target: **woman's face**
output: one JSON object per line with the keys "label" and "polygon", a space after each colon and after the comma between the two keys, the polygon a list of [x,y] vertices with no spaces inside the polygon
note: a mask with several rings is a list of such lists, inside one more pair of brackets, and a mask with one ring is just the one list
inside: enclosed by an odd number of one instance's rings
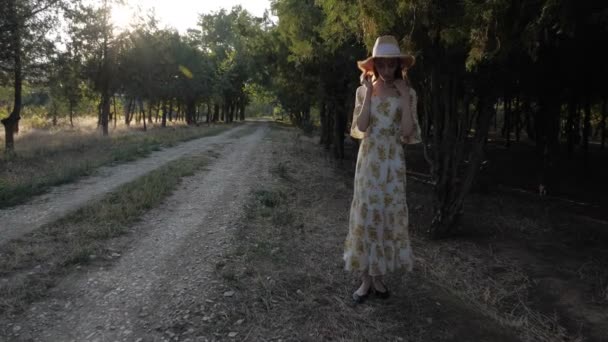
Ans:
{"label": "woman's face", "polygon": [[395,74],[397,69],[399,65],[399,60],[396,58],[375,58],[374,61],[374,65],[379,76],[383,81],[387,82],[391,82],[395,80]]}

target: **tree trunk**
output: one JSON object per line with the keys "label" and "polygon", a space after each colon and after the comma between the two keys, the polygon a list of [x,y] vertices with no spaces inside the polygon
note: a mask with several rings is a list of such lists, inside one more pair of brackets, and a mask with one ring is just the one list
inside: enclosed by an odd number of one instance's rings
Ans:
{"label": "tree trunk", "polygon": [[57,126],[57,109],[55,104],[53,104],[51,105],[52,119],[52,124],[53,126]]}
{"label": "tree trunk", "polygon": [[536,129],[534,126],[535,124],[533,120],[532,109],[529,99],[526,99],[523,104],[523,110],[525,114],[525,123],[524,123],[526,131],[526,134],[528,138],[534,141],[536,140]]}
{"label": "tree trunk", "polygon": [[213,121],[214,123],[218,121],[219,117],[220,107],[220,105],[216,103],[214,103],[214,108]]}
{"label": "tree trunk", "polygon": [[568,103],[568,114],[566,122],[565,132],[567,141],[567,149],[568,157],[572,157],[574,150],[575,133],[574,130],[574,122],[576,115],[576,97],[572,94]]}
{"label": "tree trunk", "polygon": [[103,136],[108,136],[109,132],[108,128],[109,122],[110,102],[110,98],[109,89],[107,89],[107,84],[106,84],[102,93],[101,112],[101,123]]}
{"label": "tree trunk", "polygon": [[148,123],[151,124],[153,123],[152,118],[153,105],[152,101],[148,101]]}
{"label": "tree trunk", "polygon": [[181,102],[178,101],[177,103],[176,116],[175,120],[178,121],[179,121],[179,114],[181,110]]}
{"label": "tree trunk", "polygon": [[169,107],[167,115],[168,115],[168,118],[170,122],[172,121],[173,105],[173,99],[171,99],[173,98],[169,99]]}
{"label": "tree trunk", "polygon": [[236,114],[236,109],[237,107],[236,102],[233,101],[231,104],[230,117],[230,121],[231,123],[234,122]]}
{"label": "tree trunk", "polygon": [[69,103],[69,114],[70,126],[73,127],[73,113],[74,101],[70,100]]}
{"label": "tree trunk", "polygon": [[[334,125],[333,143],[334,147],[334,157],[338,159],[344,159],[344,134],[346,127],[346,118],[344,106],[344,101],[337,101],[336,103],[337,105],[334,111],[334,118],[335,116]],[[309,114],[306,120],[306,125],[310,124]]]}
{"label": "tree trunk", "polygon": [[557,91],[554,89],[541,90],[539,97],[539,109],[536,120],[537,136],[536,144],[539,163],[539,190],[544,194],[550,191],[557,192],[558,183],[556,179],[556,158],[559,146],[559,113],[561,105],[559,100],[555,99],[553,95]]}
{"label": "tree trunk", "polygon": [[574,125],[573,131],[574,135],[573,134],[574,143],[576,146],[580,145],[581,141],[581,111],[581,107],[577,100],[577,105],[575,109],[575,114],[574,121],[573,125]]}
{"label": "tree trunk", "polygon": [[520,98],[518,95],[515,99],[515,110],[513,111],[515,122],[515,126],[516,142],[520,142],[521,132],[522,127],[521,120],[521,103]]}
{"label": "tree trunk", "polygon": [[326,149],[329,149],[330,140],[330,136],[329,123],[327,108],[327,104],[325,99],[323,99],[320,104],[320,111],[321,131],[320,144],[325,146]]}
{"label": "tree trunk", "polygon": [[14,68],[14,102],[13,109],[8,117],[0,121],[4,125],[5,131],[5,154],[14,154],[14,134],[19,132],[19,127],[20,115],[22,104],[22,71],[21,48],[21,27],[16,14],[16,5],[14,0],[9,0],[8,8],[11,13],[9,13],[9,18],[14,20],[12,35]]}
{"label": "tree trunk", "polygon": [[[104,29],[103,34],[103,57],[102,66],[102,89],[101,93],[102,97],[101,102],[101,124],[102,128],[103,136],[108,136],[109,133],[108,130],[110,107],[110,84],[109,79],[110,75],[109,71],[108,40],[108,36],[109,34],[107,29]],[[107,9],[107,1],[104,1],[104,8]],[[107,19],[104,14],[104,23],[107,23],[108,17]],[[103,12],[107,14],[107,11]]]}
{"label": "tree trunk", "polygon": [[118,114],[116,106],[116,100],[115,96],[112,96],[113,105],[114,111],[114,128],[118,127],[117,126],[117,120]]}
{"label": "tree trunk", "polygon": [[[470,190],[479,170],[483,156],[483,149],[492,118],[495,114],[494,103],[490,97],[479,99],[477,119],[473,121],[469,116],[471,112],[466,110],[469,100],[462,101],[463,86],[460,76],[453,74],[445,75],[436,67],[431,73],[431,89],[427,97],[431,103],[431,112],[433,117],[432,154],[431,173],[435,182],[434,191],[434,216],[428,231],[429,235],[433,238],[440,238],[449,234],[461,215],[465,196]],[[469,142],[468,136],[471,128],[468,123],[476,123],[474,138]],[[469,144],[471,153],[465,153]]]}
{"label": "tree trunk", "polygon": [[196,104],[194,100],[189,100],[186,104],[186,111],[185,116],[186,122],[188,125],[192,125],[196,123],[195,118]]}
{"label": "tree trunk", "polygon": [[582,139],[583,148],[585,156],[585,163],[588,164],[588,158],[589,140],[591,133],[591,100],[589,96],[587,96],[585,101],[584,108],[583,136]]}
{"label": "tree trunk", "polygon": [[162,114],[161,123],[161,127],[166,127],[167,119],[167,105],[166,100],[164,100],[162,106]]}
{"label": "tree trunk", "polygon": [[144,104],[142,99],[138,100],[139,110],[139,114],[137,117],[137,121],[138,123],[141,122],[143,123],[143,130],[147,132],[146,117],[145,109]]}
{"label": "tree trunk", "polygon": [[606,128],[606,119],[608,114],[607,111],[607,99],[604,99],[602,103],[602,118],[600,123],[601,137],[601,148],[603,149],[605,148],[606,134],[607,129]]}
{"label": "tree trunk", "polygon": [[241,121],[245,121],[245,107],[246,109],[245,100],[243,99],[241,99],[240,104],[240,119]]}
{"label": "tree trunk", "polygon": [[506,140],[506,148],[510,147],[511,143],[512,120],[512,105],[511,101],[512,101],[510,94],[507,94],[504,99],[504,136]]}

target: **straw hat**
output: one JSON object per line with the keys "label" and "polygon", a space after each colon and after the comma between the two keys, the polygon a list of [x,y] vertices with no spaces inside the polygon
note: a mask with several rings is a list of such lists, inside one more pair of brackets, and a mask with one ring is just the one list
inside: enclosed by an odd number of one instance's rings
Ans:
{"label": "straw hat", "polygon": [[378,37],[375,42],[372,53],[372,56],[362,61],[357,61],[358,68],[365,73],[373,73],[374,58],[400,58],[402,68],[409,69],[415,64],[415,57],[410,55],[405,54],[400,51],[399,45],[395,37],[390,35]]}

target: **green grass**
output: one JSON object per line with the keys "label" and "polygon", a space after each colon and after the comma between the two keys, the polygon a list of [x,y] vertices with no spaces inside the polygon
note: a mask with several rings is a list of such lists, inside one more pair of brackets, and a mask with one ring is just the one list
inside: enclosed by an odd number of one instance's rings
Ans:
{"label": "green grass", "polygon": [[208,164],[209,158],[204,156],[182,158],[162,167],[130,183],[126,184],[97,202],[89,204],[70,215],[22,237],[0,246],[0,287],[0,312],[19,312],[29,303],[43,296],[48,288],[53,286],[58,278],[67,273],[72,265],[88,263],[93,260],[107,259],[112,253],[107,247],[107,240],[123,235],[129,231],[129,227],[147,212],[160,204],[162,200],[172,193],[183,177],[189,176]]}
{"label": "green grass", "polygon": [[82,177],[91,175],[98,168],[102,166],[132,161],[146,156],[164,147],[169,147],[185,141],[207,136],[217,135],[234,126],[230,125],[219,125],[211,127],[191,127],[156,129],[145,132],[138,132],[113,136],[105,138],[90,134],[69,133],[63,132],[19,141],[17,145],[17,156],[9,158],[5,155],[0,157],[0,208],[17,205],[47,191],[50,187],[72,182]]}

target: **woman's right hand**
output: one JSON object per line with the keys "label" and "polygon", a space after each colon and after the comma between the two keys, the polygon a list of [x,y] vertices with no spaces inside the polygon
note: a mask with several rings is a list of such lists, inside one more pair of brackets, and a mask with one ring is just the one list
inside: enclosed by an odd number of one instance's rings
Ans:
{"label": "woman's right hand", "polygon": [[373,87],[373,85],[370,76],[366,73],[361,73],[363,74],[360,77],[361,86],[362,85],[367,88],[366,89],[367,91],[371,91]]}

